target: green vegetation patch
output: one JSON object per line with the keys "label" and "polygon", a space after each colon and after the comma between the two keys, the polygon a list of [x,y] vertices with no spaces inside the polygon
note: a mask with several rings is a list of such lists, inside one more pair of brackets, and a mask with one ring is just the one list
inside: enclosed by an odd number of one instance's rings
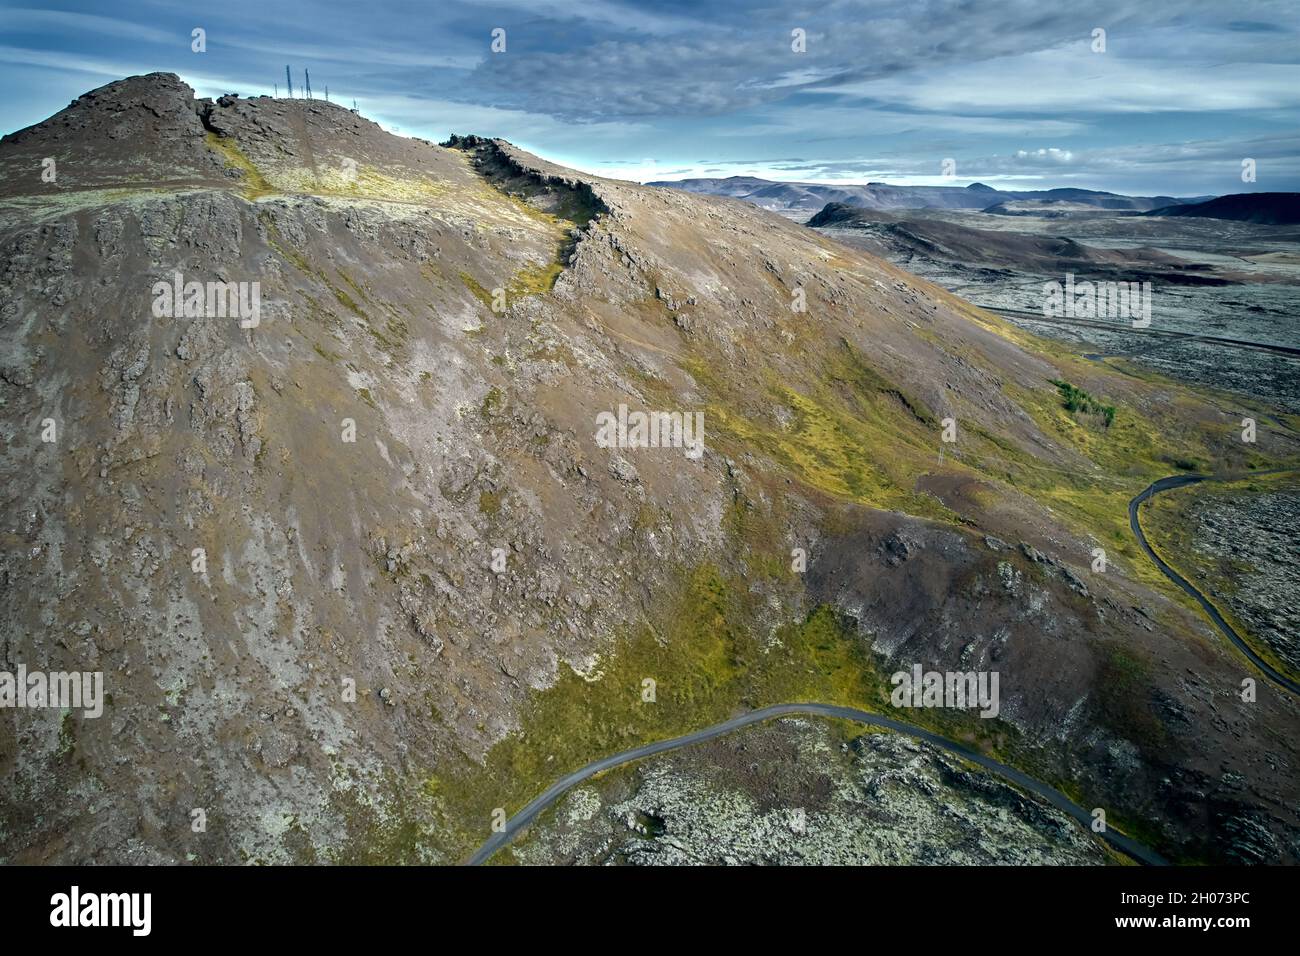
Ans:
{"label": "green vegetation patch", "polygon": [[508,302],[531,295],[538,295],[551,291],[564,269],[563,263],[557,259],[548,263],[524,267],[513,276],[506,289]]}
{"label": "green vegetation patch", "polygon": [[227,167],[240,170],[244,176],[243,193],[246,199],[253,200],[276,191],[275,187],[265,178],[255,164],[241,151],[233,138],[219,136],[215,133],[209,132],[204,135],[206,144],[220,155]]}
{"label": "green vegetation patch", "polygon": [[413,173],[404,177],[393,176],[369,165],[346,166],[341,157],[330,163],[318,163],[316,168],[280,166],[270,171],[269,175],[279,192],[295,194],[306,194],[424,205],[446,200],[451,188],[449,183]]}
{"label": "green vegetation patch", "polygon": [[1095,416],[1102,419],[1107,428],[1112,424],[1116,413],[1116,407],[1112,405],[1107,405],[1096,399],[1085,391],[1065,381],[1053,379],[1052,384],[1056,386],[1061,393],[1065,409],[1070,412],[1090,416]]}
{"label": "green vegetation patch", "polygon": [[[960,519],[930,496],[912,491],[915,478],[933,465],[939,441],[930,410],[867,367],[847,345],[828,361],[824,383],[796,386],[770,373],[763,379],[761,392],[753,394],[751,381],[739,386],[725,380],[702,360],[689,360],[684,366],[697,381],[708,389],[711,400],[705,411],[713,445],[732,448],[736,455],[757,450],[767,454],[806,484],[836,497],[884,509],[894,509],[956,523]],[[780,423],[772,415],[772,408],[787,409],[788,419]],[[900,402],[907,406],[909,414],[900,414]]]}
{"label": "green vegetation patch", "polygon": [[1054,508],[1068,523],[1096,537],[1112,557],[1122,556],[1133,574],[1149,585],[1175,597],[1176,589],[1142,554],[1128,524],[1127,502],[1150,482],[1171,472],[1175,458],[1212,459],[1212,454],[1205,440],[1205,435],[1191,428],[1170,429],[1168,421],[1154,422],[1150,416],[1129,412],[1117,413],[1108,428],[1088,427],[1066,408],[1060,388],[1028,389],[1005,385],[1007,396],[1032,416],[1044,434],[1085,457],[1076,467],[1061,467],[1047,463],[1009,443],[998,452],[1004,469],[999,478],[1010,486]]}
{"label": "green vegetation patch", "polygon": [[458,274],[466,288],[483,304],[490,310],[493,305],[493,297],[490,291],[485,288],[471,275],[467,271],[462,271]]}
{"label": "green vegetation patch", "polygon": [[501,411],[504,405],[504,401],[505,397],[503,392],[498,386],[492,386],[485,395],[481,407],[482,414],[486,417],[491,417]]}

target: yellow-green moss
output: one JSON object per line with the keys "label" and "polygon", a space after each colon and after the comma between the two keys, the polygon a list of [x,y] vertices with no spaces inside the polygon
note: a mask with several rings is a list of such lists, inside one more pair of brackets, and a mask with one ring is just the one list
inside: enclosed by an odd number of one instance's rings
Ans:
{"label": "yellow-green moss", "polygon": [[513,276],[506,289],[508,302],[532,295],[543,294],[551,290],[564,268],[563,264],[557,260],[545,264],[526,266]]}
{"label": "yellow-green moss", "polygon": [[336,164],[319,164],[315,169],[304,167],[277,167],[267,171],[267,177],[281,193],[306,194],[420,204],[431,203],[437,200],[445,200],[450,190],[448,183],[416,174],[404,177],[393,176],[369,165],[358,165],[350,175],[339,159]]}
{"label": "yellow-green moss", "polygon": [[242,191],[245,197],[252,200],[276,191],[275,187],[263,176],[261,172],[240,149],[233,138],[219,136],[211,131],[205,134],[205,143],[221,156],[227,167],[238,169],[244,174]]}
{"label": "yellow-green moss", "polygon": [[[699,359],[684,363],[693,377],[704,386],[710,400],[705,410],[710,445],[724,445],[738,455],[742,450],[766,453],[805,483],[829,494],[879,508],[904,510],[917,515],[956,521],[960,519],[932,497],[913,491],[915,478],[936,462],[939,444],[939,433],[929,425],[934,416],[919,402],[899,397],[903,393],[878,376],[867,378],[865,367],[856,366],[848,357],[833,362],[829,382],[801,391],[769,374],[761,401],[726,381]],[[777,405],[790,409],[790,420],[784,428],[771,415]],[[911,401],[910,414],[899,414],[901,403]]]}
{"label": "yellow-green moss", "polygon": [[484,416],[490,417],[498,412],[502,407],[504,400],[504,394],[500,388],[493,386],[487,391],[481,406],[481,411]]}
{"label": "yellow-green moss", "polygon": [[485,288],[471,275],[467,271],[462,271],[458,274],[466,288],[482,303],[490,310],[493,306],[493,298],[492,293]]}

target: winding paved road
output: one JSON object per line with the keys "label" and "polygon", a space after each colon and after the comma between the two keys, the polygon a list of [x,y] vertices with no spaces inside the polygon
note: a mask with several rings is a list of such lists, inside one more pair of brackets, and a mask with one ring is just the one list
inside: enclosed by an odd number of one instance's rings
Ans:
{"label": "winding paved road", "polygon": [[[1272,682],[1293,693],[1300,694],[1300,684],[1278,671],[1259,656],[1236,632],[1204,594],[1166,563],[1153,549],[1144,535],[1139,519],[1139,506],[1159,492],[1210,480],[1231,480],[1232,476],[1216,476],[1196,474],[1181,474],[1158,479],[1129,502],[1130,525],[1142,548],[1155,565],[1172,581],[1197,601],[1219,630]],[[1258,474],[1278,473],[1283,470],[1277,470]]]}
{"label": "winding paved road", "polygon": [[[557,781],[508,820],[503,830],[495,834],[473,854],[468,863],[475,866],[484,863],[570,788],[601,772],[631,762],[715,738],[744,727],[777,717],[795,714],[839,718],[894,731],[918,738],[959,756],[1009,781],[1021,789],[1042,798],[1090,830],[1092,819],[1090,812],[1076,804],[1059,791],[1030,777],[1016,769],[927,730],[881,715],[851,707],[814,703],[789,703],[769,706],[751,711],[704,729],[676,738],[650,743],[599,759]],[[1110,845],[1139,862],[1151,865],[1164,865],[1168,862],[1149,848],[1108,828],[1101,836]]]}

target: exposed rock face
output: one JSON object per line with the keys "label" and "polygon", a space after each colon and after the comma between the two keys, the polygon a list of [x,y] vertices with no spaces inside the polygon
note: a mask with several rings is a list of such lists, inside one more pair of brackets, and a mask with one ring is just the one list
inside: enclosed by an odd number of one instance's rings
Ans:
{"label": "exposed rock face", "polygon": [[[1002,669],[1002,710],[1026,759],[1147,821],[1173,849],[1225,859],[1231,839],[1207,804],[1227,786],[1289,860],[1296,855],[1295,704],[1271,695],[1248,707],[1233,696],[1240,668],[1194,613],[1148,583],[1124,548],[1082,591],[1066,576],[1122,518],[1074,506],[1103,468],[1054,411],[1057,360],[941,290],[746,204],[589,178],[534,158],[501,141],[463,138],[446,147],[391,136],[348,110],[311,100],[197,100],[174,76],[154,75],[113,83],[0,145],[0,529],[0,668],[103,671],[108,700],[101,719],[26,709],[0,723],[0,860],[80,862],[454,860],[482,839],[489,820],[460,813],[468,792],[490,802],[503,779],[489,758],[571,671],[594,683],[629,633],[649,629],[675,655],[667,612],[690,568],[713,566],[754,609],[733,636],[757,662],[776,631],[824,603],[857,623],[851,639],[874,649],[882,668],[992,666]],[[1231,464],[1244,453],[1215,430],[1237,412],[1104,371],[1081,384]],[[598,412],[631,408],[707,414],[703,456],[673,448],[605,448],[594,439]],[[257,317],[160,306],[155,284],[259,284]],[[1114,479],[1141,488],[1163,449]],[[1260,446],[1292,454],[1295,441],[1262,423]],[[1032,546],[1045,560],[984,547],[986,537]],[[1137,648],[1146,669],[1118,667],[1113,648]],[[940,421],[960,421],[962,441],[940,447]],[[789,571],[792,548],[807,549],[807,572]],[[41,180],[44,157],[57,160],[57,181]],[[637,729],[634,710],[611,722]]]}

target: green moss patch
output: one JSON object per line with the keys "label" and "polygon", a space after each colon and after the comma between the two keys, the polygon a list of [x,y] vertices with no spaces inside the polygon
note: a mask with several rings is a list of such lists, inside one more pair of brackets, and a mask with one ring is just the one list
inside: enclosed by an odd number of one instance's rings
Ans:
{"label": "green moss patch", "polygon": [[243,174],[244,183],[242,192],[246,199],[253,200],[276,191],[275,187],[265,178],[261,172],[240,149],[233,138],[219,136],[211,131],[205,134],[205,143],[221,156],[226,166],[240,170]]}

